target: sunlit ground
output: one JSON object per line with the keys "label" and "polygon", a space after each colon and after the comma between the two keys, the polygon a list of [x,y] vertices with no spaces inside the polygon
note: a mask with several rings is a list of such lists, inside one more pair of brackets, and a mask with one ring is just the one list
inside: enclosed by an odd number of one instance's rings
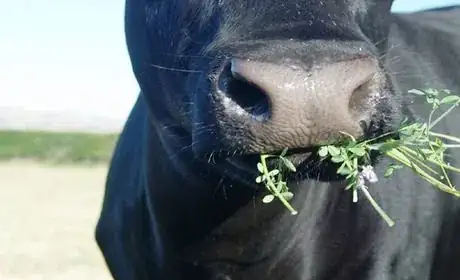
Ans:
{"label": "sunlit ground", "polygon": [[55,166],[43,165],[26,161],[0,163],[0,280],[25,280],[38,279],[55,280],[96,279],[100,280],[111,279],[93,237],[94,228],[100,209],[106,172],[106,166],[100,165],[95,167]]}

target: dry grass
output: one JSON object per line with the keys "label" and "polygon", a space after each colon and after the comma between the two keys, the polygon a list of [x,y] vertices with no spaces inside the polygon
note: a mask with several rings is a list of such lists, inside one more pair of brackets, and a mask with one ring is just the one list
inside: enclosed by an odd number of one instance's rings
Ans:
{"label": "dry grass", "polygon": [[42,279],[51,280],[96,279],[100,280],[111,279],[101,255],[94,240],[94,227],[98,217],[101,203],[106,172],[106,166],[83,167],[75,166],[58,166],[41,165],[36,163],[15,161],[0,163],[0,265],[0,280],[23,280]]}

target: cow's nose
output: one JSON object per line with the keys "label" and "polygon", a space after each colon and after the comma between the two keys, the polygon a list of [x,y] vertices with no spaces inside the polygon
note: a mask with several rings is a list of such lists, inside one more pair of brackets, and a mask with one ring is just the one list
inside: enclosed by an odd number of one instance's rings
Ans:
{"label": "cow's nose", "polygon": [[233,59],[220,75],[219,84],[219,93],[222,98],[224,111],[227,117],[236,119],[245,120],[244,124],[253,127],[255,134],[275,134],[280,137],[296,137],[296,145],[316,145],[329,140],[343,131],[358,137],[363,133],[359,122],[369,120],[371,112],[372,97],[378,96],[378,88],[375,79],[377,71],[377,62],[369,58],[361,58],[352,60],[333,63],[319,66],[315,68],[306,69],[299,67],[274,64],[247,60]]}

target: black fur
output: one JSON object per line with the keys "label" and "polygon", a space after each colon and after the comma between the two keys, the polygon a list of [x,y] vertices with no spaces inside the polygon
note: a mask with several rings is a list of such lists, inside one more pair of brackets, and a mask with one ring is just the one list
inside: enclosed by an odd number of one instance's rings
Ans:
{"label": "black fur", "polygon": [[[401,117],[419,118],[427,116],[429,107],[405,93],[410,89],[429,87],[447,89],[460,94],[460,7],[407,14],[390,14],[391,1],[361,0],[219,0],[126,0],[126,38],[134,73],[142,90],[121,135],[111,163],[101,215],[96,230],[96,238],[114,279],[216,280],[341,279],[397,280],[402,279],[424,280],[459,279],[460,237],[459,201],[437,190],[407,171],[399,171],[390,181],[382,179],[370,188],[377,201],[396,221],[395,228],[388,228],[364,198],[356,205],[340,181],[330,181],[315,163],[296,175],[289,185],[295,194],[294,204],[300,215],[292,216],[279,202],[262,206],[260,190],[254,181],[252,154],[273,149],[244,131],[244,123],[224,118],[213,98],[216,75],[229,58],[235,57],[283,64],[288,59],[301,61],[306,68],[366,55],[375,56],[387,78],[382,90],[386,97],[370,127],[372,136],[391,129]],[[460,114],[455,111],[437,128],[444,133],[458,135]],[[380,176],[388,162],[382,159],[375,168]],[[456,165],[460,154],[454,150],[451,163]],[[459,184],[460,178],[452,174],[453,182]]]}

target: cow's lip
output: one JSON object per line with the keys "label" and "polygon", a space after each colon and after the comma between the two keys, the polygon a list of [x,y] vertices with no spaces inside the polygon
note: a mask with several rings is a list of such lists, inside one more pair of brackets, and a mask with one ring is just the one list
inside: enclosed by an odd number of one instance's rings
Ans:
{"label": "cow's lip", "polygon": [[[307,178],[311,178],[317,180],[335,181],[344,179],[343,176],[337,174],[337,170],[341,165],[330,161],[326,161],[321,159],[318,153],[319,149],[328,143],[321,145],[316,145],[307,147],[293,148],[288,148],[285,157],[291,161],[297,169],[296,172],[288,172],[286,180],[297,180]],[[261,153],[248,153],[233,156],[229,156],[218,158],[217,161],[224,162],[231,165],[231,169],[237,172],[237,177],[244,174],[245,177],[254,179],[260,174],[257,168],[257,164],[260,160]],[[389,125],[386,129],[378,128],[379,132],[369,131],[359,138],[360,141],[382,136],[386,138],[400,139],[396,129],[391,129],[395,132],[391,133]],[[269,168],[276,168],[276,158],[268,159]],[[371,157],[372,162],[377,162],[379,159],[378,155],[373,153]],[[265,152],[265,154],[279,155],[283,151],[279,150],[280,151]],[[335,143],[329,143],[334,145],[339,143],[336,139]]]}
{"label": "cow's lip", "polygon": [[[286,179],[287,181],[309,178],[317,180],[335,181],[344,179],[344,176],[337,174],[337,170],[341,164],[335,163],[321,159],[318,153],[321,146],[318,145],[309,147],[288,149],[284,157],[291,161],[296,168],[296,172],[290,172],[286,173]],[[244,154],[236,156],[230,156],[223,159],[226,161],[238,170],[244,172],[247,176],[255,178],[260,174],[257,168],[257,164],[260,160],[260,153]],[[276,168],[277,164],[277,159],[274,157],[267,160],[268,169]],[[277,152],[264,153],[266,154],[279,155],[282,151],[275,151]],[[377,159],[376,155],[372,154],[372,161]],[[386,137],[391,137],[390,135]]]}
{"label": "cow's lip", "polygon": [[[307,147],[305,148],[299,148],[289,149],[284,157],[293,163],[297,170],[296,172],[293,172],[289,175],[294,175],[300,173],[304,171],[302,167],[309,161],[314,158],[317,151],[320,147]],[[252,153],[250,154],[244,154],[236,156],[230,156],[225,158],[225,160],[234,166],[241,170],[256,177],[259,172],[257,168],[257,163],[260,162],[260,153]],[[267,161],[268,168],[276,168],[276,158],[268,158]],[[264,153],[266,154],[279,155],[282,151],[277,151],[275,152]]]}
{"label": "cow's lip", "polygon": [[[295,149],[287,153],[285,157],[293,163],[296,168],[296,172],[286,172],[284,179],[288,182],[292,182],[312,179],[312,180],[332,182],[345,180],[345,176],[338,174],[337,170],[341,165],[330,161],[325,161],[320,158],[318,154],[319,147],[315,147]],[[257,164],[260,160],[260,154],[253,154],[225,158],[225,160],[240,172],[243,172],[252,185],[256,185],[255,180],[260,174],[257,168]],[[275,168],[277,165],[276,158],[274,158],[267,164],[269,169]],[[272,153],[276,155],[281,153]]]}

